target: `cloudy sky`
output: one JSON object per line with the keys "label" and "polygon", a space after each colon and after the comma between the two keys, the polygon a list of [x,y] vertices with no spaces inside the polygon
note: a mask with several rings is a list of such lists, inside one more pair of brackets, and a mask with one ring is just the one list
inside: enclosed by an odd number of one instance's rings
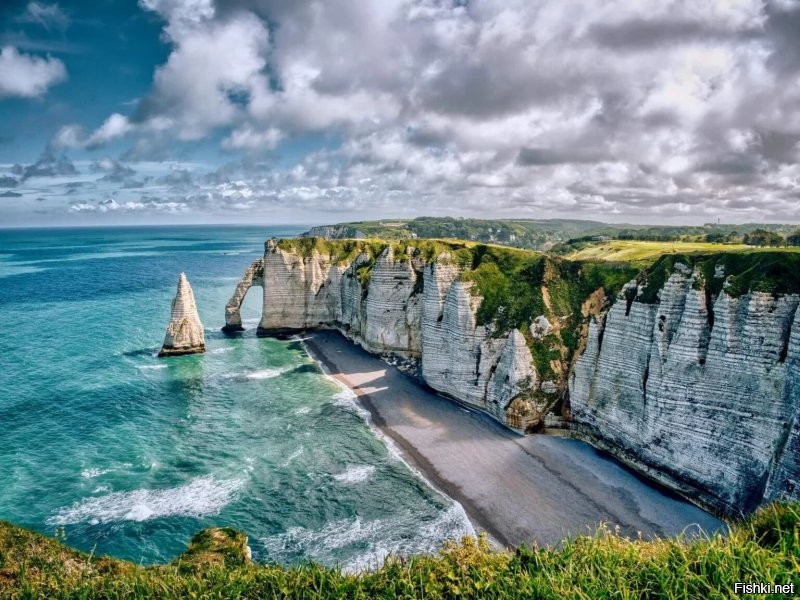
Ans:
{"label": "cloudy sky", "polygon": [[397,216],[446,215],[544,218],[565,217],[652,223],[753,222],[800,222],[800,0],[164,0],[28,1],[0,0],[0,226],[228,222],[263,223],[316,223]]}

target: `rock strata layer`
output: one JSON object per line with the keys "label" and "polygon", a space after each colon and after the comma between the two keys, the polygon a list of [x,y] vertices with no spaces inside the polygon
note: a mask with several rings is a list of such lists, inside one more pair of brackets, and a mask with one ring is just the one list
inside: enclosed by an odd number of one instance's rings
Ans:
{"label": "rock strata layer", "polygon": [[[394,355],[418,361],[422,378],[431,388],[490,415],[517,431],[532,431],[563,415],[572,433],[612,453],[641,472],[701,504],[727,514],[740,514],[777,498],[800,498],[800,295],[720,290],[712,294],[700,271],[677,261],[653,300],[653,291],[634,281],[625,286],[614,301],[599,288],[580,301],[581,331],[559,331],[566,316],[551,307],[550,293],[541,285],[546,314],[533,313],[530,324],[504,332],[493,331],[493,324],[479,324],[478,313],[483,299],[464,271],[469,268],[446,252],[425,258],[413,249],[391,244],[373,255],[365,242],[344,259],[309,244],[305,250],[270,239],[263,260],[250,266],[226,310],[227,328],[241,328],[237,309],[250,286],[263,286],[263,312],[259,332],[321,328],[335,329],[373,353]],[[560,368],[558,354],[531,354],[540,344],[568,335],[579,336],[571,364]],[[713,275],[720,283],[725,274],[717,271]],[[560,405],[559,415],[547,414]]]}
{"label": "rock strata layer", "polygon": [[710,300],[698,280],[698,273],[679,263],[661,290],[656,304],[617,301],[604,316],[591,322],[585,353],[577,359],[570,381],[572,428],[657,480],[726,514],[746,513],[764,502],[786,497],[797,498],[800,475],[800,444],[798,434],[800,337],[799,296],[750,292],[735,298],[724,291]]}
{"label": "rock strata layer", "polygon": [[159,353],[159,357],[201,353],[206,352],[204,336],[204,329],[200,321],[192,289],[184,273],[180,273],[177,292],[171,306],[171,315],[162,349]]}

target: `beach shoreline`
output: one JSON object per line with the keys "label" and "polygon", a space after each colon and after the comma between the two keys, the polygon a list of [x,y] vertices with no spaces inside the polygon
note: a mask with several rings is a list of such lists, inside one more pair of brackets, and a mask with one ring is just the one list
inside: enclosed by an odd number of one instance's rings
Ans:
{"label": "beach shoreline", "polygon": [[727,531],[724,523],[701,509],[642,480],[612,458],[581,441],[555,436],[520,436],[486,416],[426,388],[419,381],[358,346],[337,331],[321,330],[304,332],[302,339],[308,353],[329,376],[352,391],[379,431],[386,436],[431,485],[462,506],[476,530],[485,531],[495,546],[512,548],[521,544],[557,545],[566,537],[593,533],[601,523],[619,526],[624,535],[651,537],[697,532]]}
{"label": "beach shoreline", "polygon": [[448,499],[461,505],[475,530],[485,532],[491,545],[498,549],[511,545],[503,540],[502,534],[495,530],[492,523],[483,518],[479,508],[465,495],[449,481],[441,476],[423,454],[393,429],[387,426],[386,421],[367,393],[359,393],[341,373],[335,373],[335,366],[320,349],[312,337],[302,337],[302,343],[310,357],[318,363],[326,375],[353,393],[359,405],[368,413],[371,426],[375,427],[394,447],[400,454],[402,459],[410,467],[429,485],[439,493],[445,495]]}

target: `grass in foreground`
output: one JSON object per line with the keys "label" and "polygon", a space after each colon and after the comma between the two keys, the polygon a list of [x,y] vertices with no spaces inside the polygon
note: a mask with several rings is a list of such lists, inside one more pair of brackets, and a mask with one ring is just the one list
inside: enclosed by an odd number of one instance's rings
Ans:
{"label": "grass in foreground", "polygon": [[0,598],[491,598],[732,598],[736,582],[793,583],[800,590],[800,504],[777,504],[760,510],[752,517],[734,526],[730,536],[690,541],[681,538],[647,541],[626,539],[603,527],[593,536],[566,541],[560,549],[521,548],[515,552],[492,552],[484,539],[466,538],[459,543],[446,546],[436,557],[390,558],[378,571],[353,575],[314,564],[288,568],[250,563],[244,556],[244,535],[229,529],[206,530],[196,536],[188,551],[168,566],[141,567],[124,561],[92,556],[66,548],[59,542],[0,521]]}

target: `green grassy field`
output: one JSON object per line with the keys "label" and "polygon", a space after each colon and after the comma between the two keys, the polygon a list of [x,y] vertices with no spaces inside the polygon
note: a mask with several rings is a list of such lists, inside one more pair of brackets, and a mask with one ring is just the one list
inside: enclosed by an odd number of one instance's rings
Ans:
{"label": "green grassy field", "polygon": [[0,521],[0,598],[221,598],[359,598],[470,598],[493,599],[577,598],[586,599],[623,598],[734,598],[736,582],[792,583],[800,590],[800,504],[781,504],[762,509],[751,518],[733,526],[727,538],[717,535],[692,541],[678,537],[650,541],[622,538],[614,529],[602,528],[593,536],[566,541],[558,548],[523,547],[514,551],[492,551],[484,539],[467,538],[443,548],[437,556],[391,557],[377,571],[346,575],[339,570],[310,563],[289,568],[251,563],[246,557],[245,536],[231,529],[206,530],[196,536],[188,551],[171,564],[149,567],[75,551],[57,541]]}
{"label": "green grassy field", "polygon": [[732,252],[787,252],[796,253],[800,252],[800,247],[774,248],[760,248],[739,244],[723,244],[696,242],[659,242],[615,240],[611,241],[592,243],[564,257],[570,260],[586,261],[595,260],[618,262],[645,263],[654,261],[663,255],[674,254],[713,253]]}

